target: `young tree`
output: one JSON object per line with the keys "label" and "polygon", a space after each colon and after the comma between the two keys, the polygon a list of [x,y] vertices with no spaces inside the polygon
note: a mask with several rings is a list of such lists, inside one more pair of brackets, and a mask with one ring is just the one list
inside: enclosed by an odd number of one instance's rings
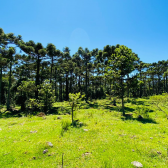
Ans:
{"label": "young tree", "polygon": [[74,123],[74,108],[76,108],[77,107],[79,102],[81,102],[82,98],[83,98],[86,96],[84,95],[81,96],[80,91],[79,93],[73,94],[74,93],[69,93],[69,103],[71,107],[72,111],[71,113],[72,119],[72,126]]}

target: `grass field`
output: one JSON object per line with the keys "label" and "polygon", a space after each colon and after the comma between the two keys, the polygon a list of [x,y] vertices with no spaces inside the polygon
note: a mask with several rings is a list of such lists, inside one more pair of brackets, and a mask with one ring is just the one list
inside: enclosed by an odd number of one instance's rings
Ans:
{"label": "grass field", "polygon": [[[136,161],[141,162],[144,168],[150,168],[155,167],[160,168],[164,168],[168,167],[168,128],[167,111],[166,106],[162,107],[160,106],[164,111],[158,109],[157,104],[152,103],[153,99],[152,98],[140,99],[126,99],[125,107],[127,115],[129,113],[134,115],[127,118],[121,116],[120,107],[120,103],[119,99],[115,107],[111,105],[111,101],[106,99],[102,100],[93,101],[83,105],[76,113],[76,119],[78,119],[81,124],[74,127],[70,126],[71,120],[71,115],[49,115],[42,117],[37,116],[5,118],[1,114],[0,123],[0,168],[34,168],[38,167],[43,168],[49,168],[62,167],[62,161],[63,163],[63,167],[70,168],[129,168],[134,167],[131,162]],[[69,108],[67,102],[53,104],[54,106],[60,107]],[[138,121],[137,117],[140,113],[144,118]],[[53,145],[53,147],[48,145],[50,141]],[[42,152],[47,149],[46,153]]]}

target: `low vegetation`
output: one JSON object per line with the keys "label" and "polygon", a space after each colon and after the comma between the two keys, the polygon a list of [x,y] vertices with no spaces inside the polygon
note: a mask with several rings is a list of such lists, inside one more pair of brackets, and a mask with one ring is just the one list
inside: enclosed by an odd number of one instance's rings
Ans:
{"label": "low vegetation", "polygon": [[81,103],[79,108],[72,112],[77,113],[73,117],[76,124],[72,125],[71,107],[69,102],[58,102],[53,105],[57,112],[51,114],[29,115],[25,118],[24,115],[20,114],[21,117],[10,117],[10,111],[5,111],[7,107],[1,108],[0,131],[0,167],[9,168],[22,167],[26,168],[43,167],[61,167],[100,168],[108,168],[112,167],[117,168],[128,168],[135,167],[130,163],[140,162],[145,168],[153,167],[162,168],[167,167],[168,161],[168,132],[167,125],[168,121],[167,117],[168,113],[167,106],[168,95],[166,94],[156,96],[152,96],[148,98],[125,98],[125,111],[127,115],[122,116],[122,106],[121,99],[116,99],[116,106],[113,105],[113,99],[109,98],[108,99],[96,100]]}

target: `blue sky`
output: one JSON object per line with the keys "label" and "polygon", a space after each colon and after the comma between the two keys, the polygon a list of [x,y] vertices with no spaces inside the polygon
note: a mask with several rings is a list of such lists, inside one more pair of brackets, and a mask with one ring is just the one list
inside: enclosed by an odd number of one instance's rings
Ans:
{"label": "blue sky", "polygon": [[7,33],[13,32],[16,35],[20,34],[25,42],[31,40],[42,43],[45,48],[48,43],[53,43],[58,49],[62,50],[65,46],[69,47],[71,51],[71,55],[75,53],[81,45],[83,48],[88,47],[90,51],[95,48],[102,49],[106,45],[112,45],[121,44],[125,45],[133,50],[133,52],[137,53],[141,60],[145,62],[156,62],[160,60],[168,60],[168,1],[166,0],[87,0],[24,0],[1,0],[0,5],[0,27]]}

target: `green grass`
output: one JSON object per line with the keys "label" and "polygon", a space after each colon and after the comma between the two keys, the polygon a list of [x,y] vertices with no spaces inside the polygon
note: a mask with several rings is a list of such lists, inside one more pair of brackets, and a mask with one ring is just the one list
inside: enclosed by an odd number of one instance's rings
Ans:
{"label": "green grass", "polygon": [[[149,168],[153,167],[162,168],[167,167],[168,163],[168,121],[165,114],[161,111],[158,111],[157,107],[151,103],[152,98],[148,99],[131,99],[125,100],[126,113],[132,113],[134,118],[126,118],[121,116],[120,107],[120,100],[117,101],[117,107],[112,106],[109,100],[101,100],[93,101],[83,105],[82,109],[78,110],[76,117],[81,122],[83,122],[84,126],[76,127],[69,126],[71,121],[71,115],[59,115],[62,119],[57,119],[58,115],[49,115],[44,118],[35,116],[31,117],[9,118],[0,118],[0,167],[5,168],[18,168],[22,167],[27,168],[32,168],[36,167],[47,168],[61,167],[62,163],[62,153],[63,157],[64,167],[71,168],[132,168],[131,162],[138,161],[142,163],[144,168]],[[143,116],[143,111],[138,112],[138,109],[146,109],[149,111],[149,116],[141,121],[137,120],[137,116],[141,112]],[[57,107],[61,106],[70,108],[67,102],[62,103],[57,103],[53,106]],[[53,147],[48,146],[47,142],[51,142]],[[48,149],[47,153],[43,154],[44,149]],[[89,131],[84,131],[85,128]],[[30,131],[36,131],[33,133]]]}

